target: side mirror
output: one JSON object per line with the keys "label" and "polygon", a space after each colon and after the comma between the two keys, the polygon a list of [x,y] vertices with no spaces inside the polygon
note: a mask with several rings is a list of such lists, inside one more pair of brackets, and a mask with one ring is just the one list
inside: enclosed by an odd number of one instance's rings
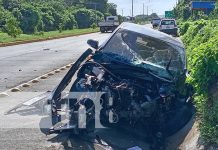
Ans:
{"label": "side mirror", "polygon": [[94,40],[88,40],[87,43],[88,45],[97,50],[99,47],[99,42]]}

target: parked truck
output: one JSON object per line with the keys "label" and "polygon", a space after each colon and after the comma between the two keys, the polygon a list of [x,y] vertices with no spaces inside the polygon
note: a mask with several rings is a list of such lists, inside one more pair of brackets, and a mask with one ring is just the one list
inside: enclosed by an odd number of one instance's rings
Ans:
{"label": "parked truck", "polygon": [[119,25],[120,24],[118,18],[118,16],[108,16],[104,22],[101,22],[98,24],[100,28],[100,30],[103,34],[105,32],[112,31],[113,32]]}

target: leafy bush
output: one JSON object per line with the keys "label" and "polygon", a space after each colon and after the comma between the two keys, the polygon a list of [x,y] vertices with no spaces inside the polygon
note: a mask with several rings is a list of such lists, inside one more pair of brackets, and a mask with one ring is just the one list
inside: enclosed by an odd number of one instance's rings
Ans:
{"label": "leafy bush", "polygon": [[181,36],[185,34],[189,28],[190,26],[190,22],[185,22],[185,23],[180,25],[180,34]]}
{"label": "leafy bush", "polygon": [[218,98],[213,105],[213,107],[210,107],[204,110],[204,114],[202,123],[200,125],[201,130],[202,132],[201,131],[202,136],[207,143],[211,143],[211,144],[215,143],[218,144],[218,126],[217,128],[218,122],[218,112],[217,114],[218,108]]}
{"label": "leafy bush", "polygon": [[201,44],[192,50],[189,54],[190,54],[189,57],[190,68],[192,68],[192,72],[193,82],[196,86],[195,86],[199,92],[204,92],[204,91],[208,92],[209,85],[211,85],[214,79],[214,77],[218,76],[218,62],[217,64],[218,58],[218,38],[214,39],[215,38],[212,38],[206,42]]}
{"label": "leafy bush", "polygon": [[5,27],[5,30],[8,35],[14,38],[15,38],[22,33],[21,29],[19,28],[19,24],[15,18],[14,17],[10,17],[12,18],[7,19]]}
{"label": "leafy bush", "polygon": [[91,28],[96,29],[97,28],[97,24],[93,23],[91,26]]}
{"label": "leafy bush", "polygon": [[213,11],[209,16],[210,19],[218,19],[218,3],[217,1],[215,9]]}
{"label": "leafy bush", "polygon": [[202,28],[206,25],[207,21],[203,20],[199,20],[201,21],[194,22],[189,28],[187,32],[183,37],[183,42],[187,45],[191,44],[190,43],[199,32],[201,29]]}
{"label": "leafy bush", "polygon": [[[214,91],[212,93],[210,89],[214,90],[213,86],[217,86],[218,78],[218,24],[218,20],[212,20],[208,21],[200,20],[195,22],[189,23],[189,28],[185,33],[182,38],[186,46],[188,57],[188,67],[191,72],[191,76],[188,80],[188,82],[192,83],[196,90],[195,103],[197,107],[198,113],[202,118],[200,128],[202,136],[207,143],[214,143],[218,144],[218,126],[217,128],[218,122],[218,100],[217,96],[214,96]],[[185,31],[187,25],[183,24],[181,28]]]}
{"label": "leafy bush", "polygon": [[13,17],[13,15],[8,11],[1,7],[0,8],[0,28],[3,28],[6,24],[7,19]]}

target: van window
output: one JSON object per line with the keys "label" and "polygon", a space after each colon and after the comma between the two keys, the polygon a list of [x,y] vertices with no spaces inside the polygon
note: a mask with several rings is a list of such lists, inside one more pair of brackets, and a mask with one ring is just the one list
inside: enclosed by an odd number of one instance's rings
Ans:
{"label": "van window", "polygon": [[108,18],[108,20],[112,21],[116,19],[113,18]]}
{"label": "van window", "polygon": [[175,21],[173,20],[162,20],[161,23],[161,25],[175,25]]}

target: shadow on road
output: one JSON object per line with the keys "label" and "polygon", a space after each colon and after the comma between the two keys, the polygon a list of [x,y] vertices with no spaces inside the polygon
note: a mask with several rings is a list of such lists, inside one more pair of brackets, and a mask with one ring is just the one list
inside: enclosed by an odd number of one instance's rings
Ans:
{"label": "shadow on road", "polygon": [[[103,129],[97,129],[94,133],[79,135],[75,135],[71,132],[65,132],[58,134],[54,137],[48,140],[49,142],[54,143],[61,143],[63,148],[65,149],[82,150],[93,150],[97,149],[98,150],[111,150],[109,149],[118,150],[125,150],[129,148],[137,146],[143,149],[144,150],[148,150],[149,148],[148,140],[145,132],[141,131],[140,134],[135,134],[135,131],[139,129],[127,128],[105,128]],[[16,111],[11,114],[16,113],[22,116],[35,115],[43,116],[42,117],[39,124],[41,132],[45,134],[48,134],[48,130],[51,126],[51,121],[49,116],[42,115],[42,108],[38,107],[27,107],[25,108],[16,110]],[[170,150],[176,150],[184,140],[192,128],[195,121],[195,117],[191,117],[193,118],[179,131],[175,134],[167,138],[167,149]],[[144,137],[140,135],[145,135]]]}
{"label": "shadow on road", "polygon": [[[137,146],[143,149],[144,150],[149,150],[149,145],[147,141],[146,143],[146,138],[140,137],[142,136],[138,137],[132,131],[132,129],[129,129],[129,131],[125,129],[122,130],[121,128],[117,129],[106,128],[104,129],[96,129],[95,133],[79,135],[74,135],[73,133],[67,132],[59,134],[54,138],[49,140],[51,142],[60,142],[66,150],[70,149],[77,150],[109,150],[113,149],[114,150],[126,150],[129,148]],[[175,134],[167,138],[167,150],[177,150],[188,134],[192,128],[195,121],[195,120],[194,116],[186,125],[185,127]]]}
{"label": "shadow on road", "polygon": [[176,150],[180,148],[178,147],[182,144],[186,137],[189,133],[193,127],[193,126],[195,122],[195,117],[192,117],[192,118],[183,128],[173,135],[169,137],[168,136],[167,143],[167,150]]}

